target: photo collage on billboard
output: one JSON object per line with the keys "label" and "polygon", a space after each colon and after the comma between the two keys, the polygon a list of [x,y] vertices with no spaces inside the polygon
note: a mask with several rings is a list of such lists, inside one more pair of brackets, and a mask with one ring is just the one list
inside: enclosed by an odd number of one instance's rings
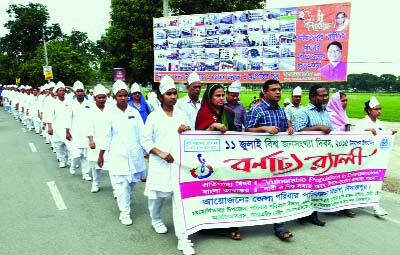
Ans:
{"label": "photo collage on billboard", "polygon": [[[199,72],[203,76],[208,73],[219,73],[222,80],[211,78],[204,80],[211,82],[226,82],[230,74],[235,74],[241,81],[256,82],[269,76],[292,81],[323,80],[344,80],[343,75],[337,75],[332,78],[324,77],[325,73],[332,72],[335,67],[334,58],[338,59],[342,57],[347,60],[348,36],[348,17],[350,9],[350,3],[345,3],[344,7],[331,10],[330,5],[251,10],[231,12],[200,14],[154,18],[154,74],[187,74],[193,71]],[[329,51],[323,48],[328,46],[329,42],[337,39],[342,40],[341,45],[333,45]],[[338,31],[345,31],[328,36],[334,27]],[[329,61],[333,64],[328,68],[322,69]],[[155,75],[155,80],[159,80],[162,75]],[[336,23],[329,21],[334,17]],[[342,20],[347,18],[347,22]]]}

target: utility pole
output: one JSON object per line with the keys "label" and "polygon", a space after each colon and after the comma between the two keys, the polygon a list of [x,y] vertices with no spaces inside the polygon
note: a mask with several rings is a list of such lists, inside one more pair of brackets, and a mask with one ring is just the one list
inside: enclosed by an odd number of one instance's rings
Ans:
{"label": "utility pole", "polygon": [[43,40],[44,48],[44,52],[45,62],[46,66],[48,66],[48,62],[47,49],[45,37],[44,33],[44,29],[42,27]]}
{"label": "utility pole", "polygon": [[169,15],[169,7],[168,0],[163,0],[163,15],[164,17],[168,17]]}

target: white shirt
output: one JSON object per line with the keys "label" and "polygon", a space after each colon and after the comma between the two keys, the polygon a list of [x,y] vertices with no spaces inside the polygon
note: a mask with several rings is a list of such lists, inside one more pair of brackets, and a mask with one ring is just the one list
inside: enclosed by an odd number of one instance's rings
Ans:
{"label": "white shirt", "polygon": [[69,110],[67,100],[65,99],[62,101],[58,99],[52,99],[50,102],[47,122],[52,124],[53,131],[52,140],[55,142],[66,142],[66,128],[68,124],[67,115]]}
{"label": "white shirt", "polygon": [[197,114],[201,106],[201,99],[199,98],[196,103],[196,105],[194,105],[188,95],[186,95],[178,100],[175,107],[185,112],[187,115],[190,122],[190,126],[192,130],[195,130],[195,125]]}
{"label": "white shirt", "polygon": [[70,132],[72,137],[71,144],[74,148],[89,148],[89,142],[88,138],[89,134],[89,112],[92,106],[93,108],[93,103],[85,99],[80,103],[76,98],[69,101],[69,111],[67,116],[69,124],[68,123],[68,128],[70,128]]}
{"label": "white shirt", "polygon": [[384,129],[381,121],[377,119],[376,120],[375,122],[372,121],[368,115],[367,115],[362,119],[361,119],[357,122],[355,126],[354,131],[365,131],[365,129],[368,129],[373,128],[378,132],[380,131],[384,131]]}
{"label": "white shirt", "polygon": [[141,116],[137,110],[128,105],[125,113],[116,106],[110,108],[110,117],[107,124],[106,130],[107,134],[105,140],[100,146],[100,150],[109,150],[109,168],[110,174],[117,175],[130,175],[133,173],[139,173],[145,170],[144,151],[140,143],[140,135],[144,126]]}
{"label": "white shirt", "polygon": [[179,163],[179,138],[178,127],[182,124],[188,125],[189,121],[186,114],[182,111],[178,109],[174,109],[172,117],[166,116],[168,115],[160,108],[152,112],[151,112],[146,121],[145,127],[142,133],[141,140],[142,145],[148,153],[151,149],[156,148],[162,151],[171,153],[174,159],[174,163],[169,163],[152,153],[150,153],[149,160],[149,166],[145,193],[149,190],[153,191],[170,192],[172,191],[172,171],[176,171]]}

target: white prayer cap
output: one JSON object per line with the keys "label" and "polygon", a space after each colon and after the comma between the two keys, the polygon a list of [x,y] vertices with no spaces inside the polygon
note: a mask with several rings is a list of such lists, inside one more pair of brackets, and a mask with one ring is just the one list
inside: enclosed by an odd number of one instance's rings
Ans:
{"label": "white prayer cap", "polygon": [[122,80],[118,80],[114,82],[112,90],[113,90],[114,95],[116,95],[120,90],[124,90],[128,91],[128,88],[126,84]]}
{"label": "white prayer cap", "polygon": [[293,88],[292,95],[295,96],[301,96],[302,94],[302,90],[300,86],[297,86],[294,90]]}
{"label": "white prayer cap", "polygon": [[54,91],[58,92],[57,91],[58,89],[63,88],[65,89],[65,86],[63,82],[59,81],[58,81],[54,88]]}
{"label": "white prayer cap", "polygon": [[105,89],[107,94],[111,93],[110,92],[110,90],[106,88],[107,89]]}
{"label": "white prayer cap", "polygon": [[190,85],[194,82],[200,82],[200,78],[198,74],[196,72],[192,72],[188,77],[187,81],[188,83],[188,85]]}
{"label": "white prayer cap", "polygon": [[374,96],[373,95],[370,99],[369,105],[371,109],[380,104],[376,97]]}
{"label": "white prayer cap", "polygon": [[48,87],[45,89],[48,89],[53,88],[57,85],[52,81],[48,83]]}
{"label": "white prayer cap", "polygon": [[137,92],[141,92],[140,87],[136,82],[132,84],[131,89],[131,93]]}
{"label": "white prayer cap", "polygon": [[96,97],[98,95],[102,94],[106,95],[107,91],[106,93],[106,88],[102,85],[100,84],[98,84],[94,87],[93,92],[93,96]]}
{"label": "white prayer cap", "polygon": [[78,90],[84,90],[84,86],[82,82],[78,80],[74,82],[73,87],[73,91],[76,92]]}
{"label": "white prayer cap", "polygon": [[227,91],[230,92],[240,93],[241,86],[241,82],[238,80],[237,80],[234,82],[229,86]]}
{"label": "white prayer cap", "polygon": [[32,88],[31,86],[27,85],[26,84],[25,89],[27,89],[28,90]]}
{"label": "white prayer cap", "polygon": [[164,93],[170,89],[174,88],[176,89],[173,79],[170,76],[166,75],[161,79],[159,89],[162,96]]}
{"label": "white prayer cap", "polygon": [[291,103],[289,98],[285,98],[284,103],[285,104],[290,104]]}

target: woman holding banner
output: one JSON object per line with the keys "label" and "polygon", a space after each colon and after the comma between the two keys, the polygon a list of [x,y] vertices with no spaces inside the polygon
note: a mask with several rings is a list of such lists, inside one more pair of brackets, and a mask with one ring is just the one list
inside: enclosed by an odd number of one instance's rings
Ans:
{"label": "woman holding banner", "polygon": [[[340,91],[335,93],[331,96],[331,97],[327,105],[326,109],[330,117],[331,123],[335,131],[350,131],[350,125],[351,127],[349,120],[347,116],[346,109],[348,100],[346,95],[344,92]],[[347,209],[340,211],[343,212],[346,216],[351,217],[355,217],[356,213],[352,210],[350,209]]]}
{"label": "woman holding banner", "polygon": [[[224,87],[220,84],[208,84],[203,96],[200,109],[197,114],[195,125],[195,130],[215,131],[219,131],[223,133],[227,131],[236,131],[235,122],[235,113],[229,108],[224,106],[224,102],[225,94]],[[237,227],[233,227],[229,228],[220,228],[208,230],[213,234],[225,236],[234,240],[240,240],[241,236],[239,232]]]}
{"label": "woman holding banner", "polygon": [[141,137],[141,143],[149,155],[149,161],[148,176],[144,193],[148,198],[148,207],[153,227],[156,233],[165,234],[168,230],[161,218],[161,211],[164,199],[172,196],[173,218],[175,233],[178,239],[178,249],[182,251],[184,255],[196,254],[194,250],[183,225],[181,212],[178,208],[176,199],[180,198],[173,193],[173,183],[176,176],[179,160],[175,160],[179,155],[179,149],[175,142],[179,140],[179,134],[190,129],[189,120],[184,112],[174,107],[177,101],[177,91],[173,79],[169,76],[164,76],[161,80],[159,88],[158,95],[161,100],[161,107],[150,114],[147,119]]}
{"label": "woman holding banner", "polygon": [[[382,123],[378,118],[381,114],[382,108],[379,102],[374,95],[373,97],[372,95],[371,99],[366,102],[365,103],[365,107],[364,109],[367,114],[363,119],[359,120],[356,124],[355,130],[358,131],[368,131],[372,132],[373,135],[375,135],[380,131],[384,131],[384,129]],[[381,217],[385,216],[389,213],[381,207],[380,208],[379,204],[373,207],[375,216]],[[397,132],[398,131],[392,130],[392,135],[396,134]]]}

